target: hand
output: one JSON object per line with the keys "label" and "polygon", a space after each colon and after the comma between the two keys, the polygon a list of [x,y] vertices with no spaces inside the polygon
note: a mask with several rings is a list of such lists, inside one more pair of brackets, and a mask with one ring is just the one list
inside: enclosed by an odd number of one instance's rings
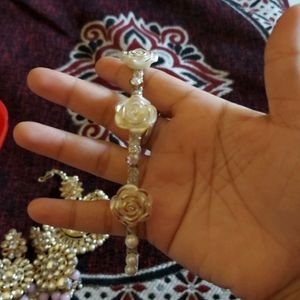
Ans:
{"label": "hand", "polygon": [[[152,195],[154,203],[152,215],[148,222],[139,228],[139,233],[167,255],[203,278],[228,288],[244,299],[264,299],[289,289],[292,281],[298,283],[300,272],[300,87],[299,29],[300,7],[294,7],[287,12],[270,38],[266,51],[265,78],[270,114],[266,115],[231,103],[192,87],[155,69],[147,71],[145,77],[145,95],[166,118],[159,118],[147,147],[152,151],[150,157],[143,157],[141,162],[142,186]],[[22,147],[110,180],[120,183],[126,182],[127,168],[125,162],[127,151],[119,146],[102,141],[96,141],[32,122],[23,122],[15,128],[15,139]],[[51,101],[70,108],[97,123],[101,123],[121,138],[126,139],[127,132],[118,129],[114,124],[114,107],[119,99],[114,92],[51,70],[39,68],[30,72],[28,79],[29,87],[37,94]],[[122,235],[125,230],[111,214],[109,204],[105,201],[86,203],[48,199],[35,199],[29,206],[29,215],[38,222],[81,230]],[[98,75],[130,92],[129,80],[131,72],[124,64],[112,58],[103,58],[95,65]]]}

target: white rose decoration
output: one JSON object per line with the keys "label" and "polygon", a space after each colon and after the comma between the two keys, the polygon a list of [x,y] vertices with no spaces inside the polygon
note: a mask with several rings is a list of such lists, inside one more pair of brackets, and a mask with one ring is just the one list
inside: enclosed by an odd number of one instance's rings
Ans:
{"label": "white rose decoration", "polygon": [[144,50],[144,49],[139,48],[131,51],[124,51],[122,54],[121,58],[124,63],[130,68],[132,69],[139,70],[145,69],[150,67],[152,63],[157,62],[158,58],[158,56],[155,52],[151,51]]}
{"label": "white rose decoration", "polygon": [[143,96],[139,95],[132,95],[131,97],[121,101],[116,107],[115,121],[117,126],[120,128],[134,131],[142,133],[150,127],[153,126],[156,121],[157,117],[157,111],[155,107],[147,100]]}

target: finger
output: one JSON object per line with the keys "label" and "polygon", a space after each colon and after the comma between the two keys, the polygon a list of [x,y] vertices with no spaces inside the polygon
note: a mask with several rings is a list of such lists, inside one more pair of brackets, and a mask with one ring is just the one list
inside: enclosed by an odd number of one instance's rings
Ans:
{"label": "finger", "polygon": [[[66,228],[80,231],[103,234],[108,234],[124,236],[125,234],[125,228],[116,218],[111,212],[109,201],[105,200],[87,201],[79,201],[43,198],[32,200],[28,207],[28,215],[35,221],[42,224],[47,224],[52,226]],[[136,229],[138,237],[147,238],[146,223],[140,223]]]}
{"label": "finger", "polygon": [[57,227],[68,228],[81,231],[106,234],[107,233],[115,235],[124,235],[124,228],[112,214],[110,210],[109,201],[104,200],[90,201],[84,201],[64,200],[44,198],[36,199],[31,202],[28,207],[28,212],[31,218],[35,221],[42,224],[46,224]]}
{"label": "finger", "polygon": [[[144,91],[145,97],[149,99],[158,110],[165,115],[172,116],[174,115],[181,100],[186,99],[194,93],[203,95],[207,94],[174,77],[169,75],[164,72],[154,69],[148,69],[145,71],[144,82]],[[96,71],[102,78],[120,87],[130,93],[131,89],[129,81],[132,75],[132,71],[126,65],[116,58],[104,57],[99,60],[96,65]]]}
{"label": "finger", "polygon": [[44,68],[36,68],[29,73],[27,79],[29,88],[38,95],[54,103],[67,107],[94,122],[102,125],[117,135],[122,139],[127,139],[127,132],[118,128],[114,122],[115,109],[114,108],[120,99],[116,93],[102,86],[86,81],[82,80],[60,72]]}
{"label": "finger", "polygon": [[268,97],[271,117],[276,123],[290,127],[300,128],[300,87],[299,83],[300,79],[300,38],[299,34],[300,28],[300,6],[296,6],[287,10],[285,14],[283,15],[272,33],[267,45],[265,55],[265,78],[266,90]]}
{"label": "finger", "polygon": [[[54,159],[96,175],[118,183],[125,183],[127,175],[127,169],[125,161],[127,154],[127,150],[114,144],[103,141],[97,141],[60,130],[37,123],[31,122],[24,122],[17,125],[14,131],[14,137],[17,143],[24,148],[41,155]],[[141,156],[140,167],[141,173],[143,173],[146,157]]]}

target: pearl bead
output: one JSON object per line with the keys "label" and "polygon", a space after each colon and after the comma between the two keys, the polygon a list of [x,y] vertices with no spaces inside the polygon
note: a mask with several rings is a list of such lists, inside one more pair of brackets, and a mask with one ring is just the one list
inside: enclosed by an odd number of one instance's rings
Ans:
{"label": "pearl bead", "polygon": [[60,300],[70,300],[71,298],[70,294],[69,293],[65,293],[61,295]]}
{"label": "pearl bead", "polygon": [[136,254],[132,253],[131,253],[127,255],[126,258],[126,263],[127,265],[136,266],[138,261],[138,258]]}
{"label": "pearl bead", "polygon": [[134,266],[127,265],[125,268],[125,273],[130,276],[134,275],[137,271],[137,268]]}
{"label": "pearl bead", "polygon": [[79,270],[75,270],[71,276],[71,279],[74,280],[79,280],[80,278],[80,274]]}
{"label": "pearl bead", "polygon": [[60,300],[61,296],[61,293],[59,292],[55,292],[51,294],[51,299],[54,300]]}
{"label": "pearl bead", "polygon": [[130,249],[132,249],[136,248],[139,242],[137,236],[133,234],[130,234],[126,236],[125,241],[126,246]]}
{"label": "pearl bead", "polygon": [[36,290],[36,285],[32,283],[32,285],[31,283],[28,289],[29,294],[30,293],[34,293]]}
{"label": "pearl bead", "polygon": [[39,300],[48,300],[49,298],[49,294],[47,293],[41,293],[39,296]]}

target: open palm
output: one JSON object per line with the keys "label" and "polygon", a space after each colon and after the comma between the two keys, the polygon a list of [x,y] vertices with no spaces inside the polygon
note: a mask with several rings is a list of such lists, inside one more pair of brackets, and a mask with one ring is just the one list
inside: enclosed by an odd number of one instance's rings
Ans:
{"label": "open palm", "polygon": [[[229,288],[244,299],[264,299],[291,285],[300,275],[300,171],[300,126],[299,47],[296,35],[300,25],[297,19],[300,15],[300,7],[288,11],[272,35],[266,51],[266,85],[269,102],[270,114],[266,115],[231,103],[194,88],[157,70],[150,70],[145,77],[145,96],[162,112],[147,145],[152,155],[141,158],[141,186],[150,192],[154,201],[152,215],[148,222],[140,229],[140,233],[163,252],[200,276],[217,284]],[[126,182],[126,149],[103,141],[96,141],[32,122],[19,123],[15,130],[15,139],[23,147],[119,183]],[[39,68],[29,74],[28,83],[33,91],[49,100],[67,107],[106,127],[125,140],[127,132],[118,129],[114,124],[114,107],[118,100],[117,94],[109,90],[55,71]],[[85,203],[70,201],[54,201],[50,199],[37,199],[30,204],[29,212],[35,220],[44,223],[88,231],[122,234],[125,230],[111,215],[108,203],[104,201]],[[100,76],[130,92],[129,79],[132,71],[116,59],[104,58],[97,63],[96,69]]]}

